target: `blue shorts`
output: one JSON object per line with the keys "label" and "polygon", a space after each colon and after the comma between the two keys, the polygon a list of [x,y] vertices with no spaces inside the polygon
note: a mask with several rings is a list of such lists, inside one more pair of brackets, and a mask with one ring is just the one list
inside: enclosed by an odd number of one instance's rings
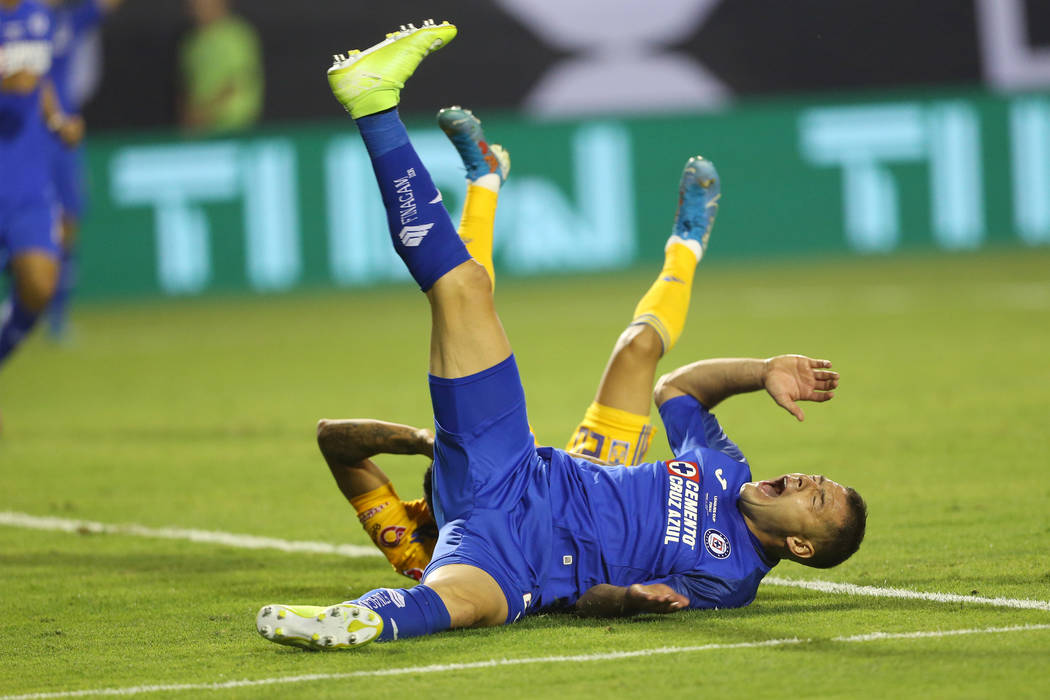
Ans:
{"label": "blue shorts", "polygon": [[430,564],[423,576],[450,563],[474,565],[492,575],[503,590],[508,604],[508,623],[524,615],[533,600],[538,600],[541,582],[546,578],[553,534],[547,461],[538,455],[526,414],[524,393],[513,355],[502,362],[477,374],[455,379],[429,378],[435,423],[433,488],[434,514],[441,533]]}
{"label": "blue shorts", "polygon": [[85,201],[82,173],[83,147],[69,148],[56,138],[53,145],[52,162],[52,176],[56,197],[64,215],[79,219],[83,214]]}
{"label": "blue shorts", "polygon": [[11,201],[0,199],[0,260],[6,260],[32,250],[46,252],[58,258],[60,245],[60,234],[57,225],[56,209],[52,199],[44,196]]}

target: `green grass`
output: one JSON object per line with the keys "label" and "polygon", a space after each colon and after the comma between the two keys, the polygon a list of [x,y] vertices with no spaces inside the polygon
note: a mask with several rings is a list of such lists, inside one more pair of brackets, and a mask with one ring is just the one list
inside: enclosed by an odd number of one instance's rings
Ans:
{"label": "green grass", "polygon": [[[1050,612],[827,594],[770,585],[749,608],[610,621],[544,615],[506,628],[455,632],[338,654],[312,654],[268,644],[254,633],[254,612],[265,602],[331,603],[379,585],[403,585],[382,559],[284,553],[115,535],[79,535],[0,527],[0,694],[259,679],[481,661],[802,638],[808,643],[767,648],[722,649],[602,661],[520,665],[210,691],[209,697],[406,697],[415,694],[482,697],[715,695],[766,697],[935,697],[1042,696],[1050,685],[1050,630],[843,644],[836,636],[1050,624]],[[802,425],[761,395],[735,398],[718,409],[723,425],[748,455],[758,479],[790,471],[823,472],[862,491],[870,506],[868,536],[859,554],[838,569],[817,572],[784,562],[775,575],[967,595],[1050,600],[1050,436],[1050,252],[1042,250],[948,257],[796,261],[758,266],[704,264],[696,282],[690,324],[663,369],[707,356],[800,352],[829,358],[842,373],[842,386],[832,403],[809,406]],[[292,539],[368,543],[332,482],[312,440],[319,417],[378,417],[422,425],[430,422],[425,376],[427,310],[419,293],[400,287],[369,291],[83,306],[76,311],[74,344],[59,348],[36,336],[0,374],[0,510],[106,522],[219,530]],[[606,355],[654,271],[639,270],[621,274],[538,281],[500,279],[496,298],[524,374],[533,425],[542,441],[561,444],[591,398]],[[419,494],[420,461],[400,457],[381,461],[405,497]],[[650,456],[670,456],[659,435]]]}

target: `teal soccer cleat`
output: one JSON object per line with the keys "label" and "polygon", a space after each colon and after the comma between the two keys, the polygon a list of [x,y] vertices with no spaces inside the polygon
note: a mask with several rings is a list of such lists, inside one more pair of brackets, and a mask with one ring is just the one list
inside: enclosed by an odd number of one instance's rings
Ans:
{"label": "teal soccer cleat", "polygon": [[497,144],[490,145],[486,142],[480,120],[469,110],[456,105],[438,111],[437,122],[442,131],[447,135],[461,157],[466,170],[467,179],[473,181],[486,174],[494,173],[499,175],[501,183],[505,182],[510,170],[510,157],[506,150]]}
{"label": "teal soccer cleat", "polygon": [[697,253],[697,259],[701,258],[707,247],[718,209],[720,197],[720,182],[718,174],[713,164],[701,156],[693,156],[686,162],[680,181],[679,202],[673,226],[671,240],[677,239],[689,246]]}

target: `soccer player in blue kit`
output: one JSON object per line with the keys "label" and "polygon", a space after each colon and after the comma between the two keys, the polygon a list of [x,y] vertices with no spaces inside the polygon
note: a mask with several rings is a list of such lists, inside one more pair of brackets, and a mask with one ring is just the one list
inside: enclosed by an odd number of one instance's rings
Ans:
{"label": "soccer player in blue kit", "polygon": [[[455,26],[428,22],[418,29],[409,25],[372,48],[338,57],[328,74],[334,94],[356,121],[370,155],[387,212],[392,242],[431,306],[430,390],[435,420],[433,498],[440,539],[420,585],[410,588],[373,590],[357,599],[326,607],[266,605],[256,615],[259,634],[278,643],[317,649],[333,649],[436,633],[445,629],[506,624],[538,611],[573,610],[589,615],[626,615],[642,612],[668,613],[687,608],[737,607],[751,603],[761,579],[780,558],[823,568],[841,563],[860,546],[866,518],[864,502],[856,492],[821,476],[791,474],[767,481],[751,481],[749,465],[708,410],[732,395],[762,389],[801,419],[797,400],[827,401],[838,381],[828,362],[795,355],[762,360],[742,359],[705,360],[683,367],[661,378],[654,393],[675,459],[627,468],[601,466],[554,448],[536,447],[529,428],[524,395],[512,350],[494,306],[489,275],[469,255],[440,201],[440,196],[411,145],[396,110],[401,88],[423,58],[455,38]],[[709,202],[694,201],[679,210],[679,223],[706,243]]]}
{"label": "soccer player in blue kit", "polygon": [[[83,176],[83,147],[81,143],[69,144],[56,133],[51,140],[51,163],[53,183],[59,210],[61,241],[60,272],[56,290],[48,309],[50,333],[59,338],[64,333],[69,300],[75,286],[76,270],[75,251],[80,222],[85,210],[85,200]],[[72,3],[61,0],[47,0],[53,8],[54,28],[51,78],[59,107],[83,131],[80,99],[74,92],[73,73],[76,51],[84,36],[98,27],[106,16],[120,5],[123,0],[78,0]]]}
{"label": "soccer player in blue kit", "polygon": [[30,0],[0,0],[0,174],[0,267],[10,267],[13,284],[9,297],[0,310],[0,366],[33,327],[52,296],[58,279],[58,238],[49,165],[49,130],[56,132],[69,143],[78,139],[77,124],[62,113],[47,77],[51,66],[53,22],[47,7]]}

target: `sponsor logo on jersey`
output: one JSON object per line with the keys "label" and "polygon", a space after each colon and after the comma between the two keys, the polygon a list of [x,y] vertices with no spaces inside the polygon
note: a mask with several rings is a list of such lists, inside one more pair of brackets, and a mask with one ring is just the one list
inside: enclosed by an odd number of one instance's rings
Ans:
{"label": "sponsor logo on jersey", "polygon": [[358,516],[360,521],[364,523],[385,509],[389,504],[384,502],[365,511]]}
{"label": "sponsor logo on jersey", "polygon": [[407,528],[403,526],[392,525],[382,529],[379,535],[379,541],[383,546],[392,548],[399,545]]}
{"label": "sponsor logo on jersey", "polygon": [[699,481],[699,470],[696,463],[680,461],[668,461],[667,466],[668,472],[674,475],[677,475],[685,479],[688,479],[698,483]]}
{"label": "sponsor logo on jersey", "polygon": [[707,551],[713,556],[718,559],[725,559],[730,555],[731,547],[730,543],[727,537],[719,531],[715,529],[707,529],[704,534],[704,541]]}
{"label": "sponsor logo on jersey", "polygon": [[696,543],[699,502],[699,470],[696,463],[677,461],[668,461],[666,465],[668,472],[668,485],[667,518],[664,536],[664,545],[682,543],[695,550]]}
{"label": "sponsor logo on jersey", "polygon": [[418,247],[434,224],[432,223],[426,223],[428,224],[404,226],[399,233],[399,238],[402,244],[407,247]]}
{"label": "sponsor logo on jersey", "polygon": [[721,485],[723,491],[727,490],[727,480],[723,476],[723,470],[720,468],[714,472],[715,477]]}

